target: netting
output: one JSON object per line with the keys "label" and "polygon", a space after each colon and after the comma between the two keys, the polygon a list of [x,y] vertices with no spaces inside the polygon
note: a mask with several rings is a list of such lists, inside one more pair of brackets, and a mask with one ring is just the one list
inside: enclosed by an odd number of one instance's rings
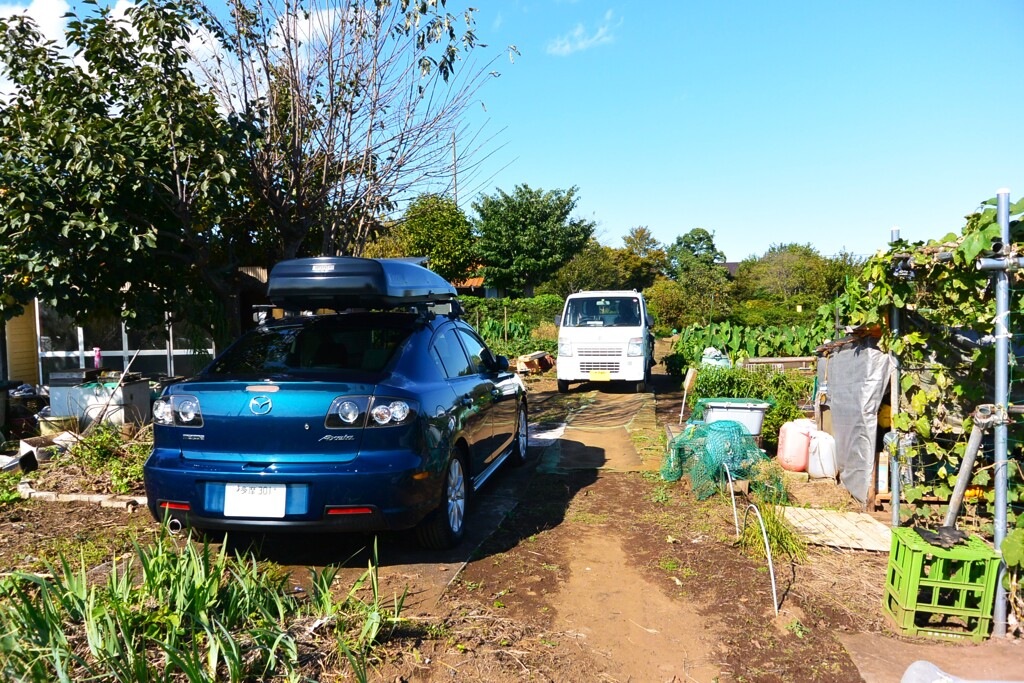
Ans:
{"label": "netting", "polygon": [[754,439],[740,422],[721,420],[709,424],[701,423],[689,423],[683,432],[671,441],[660,471],[662,478],[667,481],[678,481],[684,473],[689,475],[693,492],[699,500],[703,500],[718,492],[718,483],[725,478],[723,463],[728,467],[733,480],[754,479],[760,464],[769,458],[757,445]]}

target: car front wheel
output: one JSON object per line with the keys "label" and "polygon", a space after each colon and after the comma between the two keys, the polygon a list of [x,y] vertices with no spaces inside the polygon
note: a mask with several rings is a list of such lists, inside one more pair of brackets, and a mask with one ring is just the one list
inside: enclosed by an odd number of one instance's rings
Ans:
{"label": "car front wheel", "polygon": [[517,413],[517,424],[516,433],[514,438],[513,449],[509,459],[510,463],[514,466],[521,466],[526,463],[527,458],[528,436],[527,409],[525,403],[520,403]]}
{"label": "car front wheel", "polygon": [[462,453],[454,452],[449,460],[445,478],[441,504],[417,527],[418,541],[427,548],[437,550],[449,549],[458,545],[463,539],[467,499],[467,481]]}

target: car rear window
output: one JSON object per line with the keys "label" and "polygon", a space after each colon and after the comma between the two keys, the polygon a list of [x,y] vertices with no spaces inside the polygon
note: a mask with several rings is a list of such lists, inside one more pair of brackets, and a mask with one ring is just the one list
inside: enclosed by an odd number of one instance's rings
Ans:
{"label": "car rear window", "polygon": [[273,326],[254,330],[248,333],[210,365],[205,374],[256,374],[329,373],[341,370],[375,372],[382,370],[412,333],[415,316],[379,314],[333,316],[295,325]]}

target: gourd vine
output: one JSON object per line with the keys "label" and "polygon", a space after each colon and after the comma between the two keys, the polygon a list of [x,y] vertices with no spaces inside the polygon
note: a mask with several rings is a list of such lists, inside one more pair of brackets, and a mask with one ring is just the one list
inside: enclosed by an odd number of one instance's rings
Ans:
{"label": "gourd vine", "polygon": [[[854,326],[880,329],[880,347],[893,353],[900,363],[899,406],[893,408],[893,427],[911,437],[902,466],[912,463],[912,481],[903,488],[908,505],[903,510],[904,517],[938,518],[946,512],[943,507],[923,506],[920,502],[949,500],[972,426],[970,414],[978,404],[994,402],[994,363],[995,293],[993,273],[977,269],[977,259],[991,254],[1001,241],[994,198],[981,204],[978,211],[967,217],[962,232],[926,242],[897,241],[868,260],[859,279],[850,282],[838,302],[846,322]],[[1009,326],[1011,334],[1010,402],[1024,402],[1024,375],[1014,364],[1018,353],[1024,355],[1024,272],[1010,272],[1011,304]],[[968,501],[975,519],[985,518],[991,527],[993,492],[990,445],[974,470]],[[1024,422],[1015,417],[1009,426],[1010,446],[1010,521],[1020,512],[1024,494],[1020,461],[1023,450]],[[1012,260],[1024,254],[1024,199],[1011,206],[1011,239],[999,255]],[[895,334],[890,313],[895,309],[899,312],[899,331]]]}

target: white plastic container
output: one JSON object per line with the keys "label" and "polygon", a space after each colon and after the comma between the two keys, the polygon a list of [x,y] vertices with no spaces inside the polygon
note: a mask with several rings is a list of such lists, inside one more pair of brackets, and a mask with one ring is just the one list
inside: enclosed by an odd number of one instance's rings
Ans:
{"label": "white plastic container", "polygon": [[703,421],[709,423],[724,420],[731,420],[741,423],[753,437],[760,435],[765,413],[770,406],[763,402],[738,403],[730,402],[706,402],[705,407]]}
{"label": "white plastic container", "polygon": [[826,432],[817,430],[811,433],[807,469],[809,477],[817,479],[835,479],[838,473],[837,467],[835,441],[834,437]]}

